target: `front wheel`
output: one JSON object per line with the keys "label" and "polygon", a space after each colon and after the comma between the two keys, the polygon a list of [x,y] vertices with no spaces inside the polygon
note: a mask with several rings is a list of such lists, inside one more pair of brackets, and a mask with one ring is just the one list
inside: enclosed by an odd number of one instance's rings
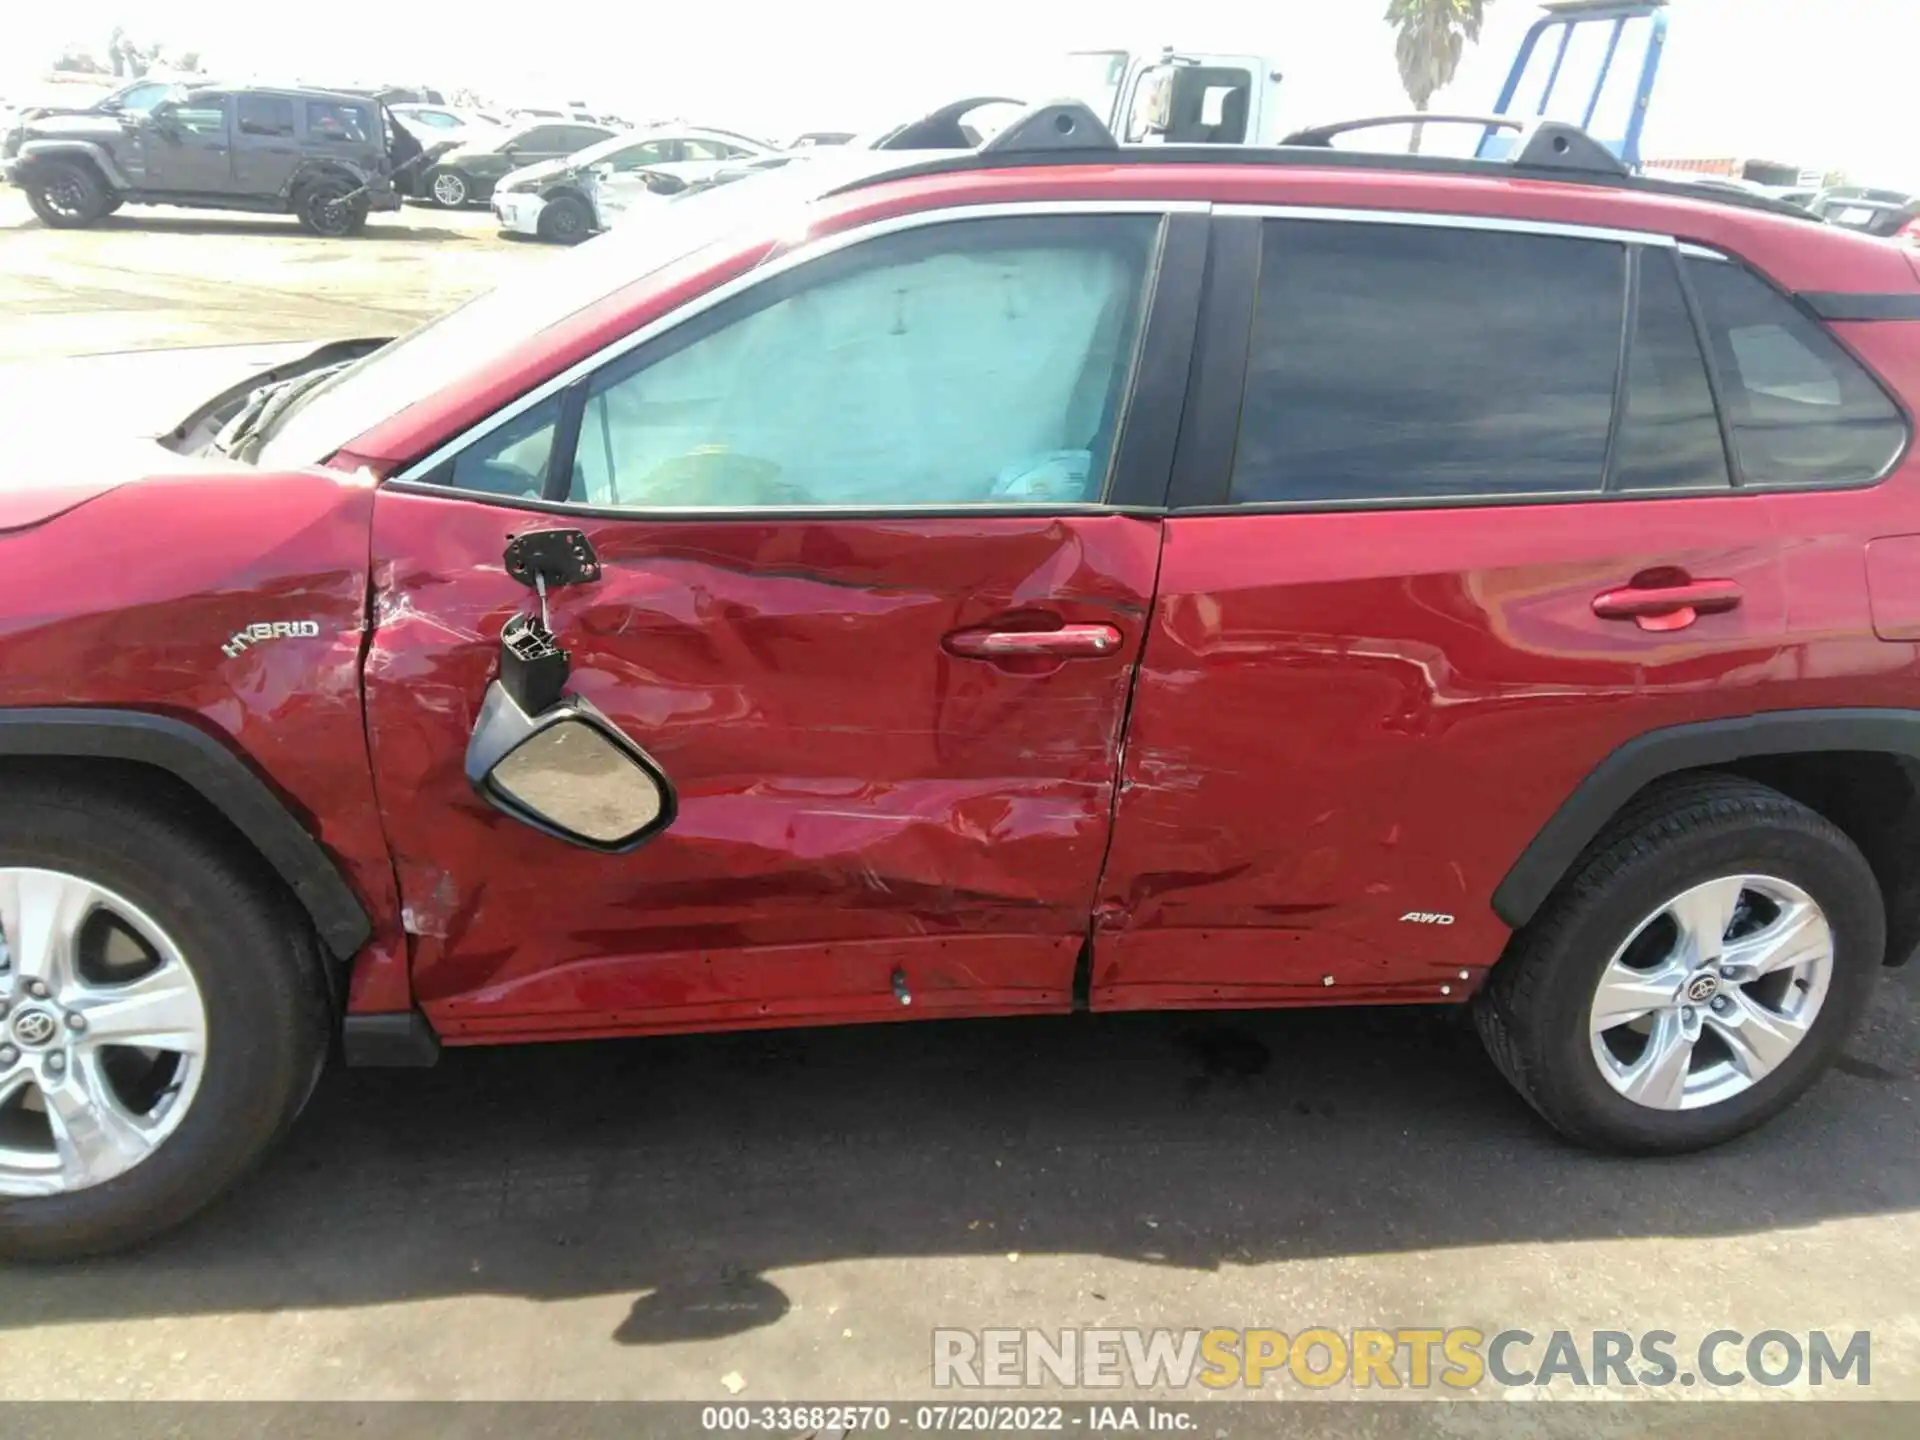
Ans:
{"label": "front wheel", "polygon": [[567,195],[560,195],[549,200],[541,211],[537,225],[539,238],[557,243],[574,244],[588,238],[593,228],[591,211],[581,199]]}
{"label": "front wheel", "polygon": [[1515,1087],[1555,1127],[1582,1144],[1631,1153],[1677,1153],[1708,1147],[1758,1126],[1803,1095],[1836,1055],[1868,1000],[1885,948],[1884,907],[1875,876],[1853,842],[1817,813],[1769,787],[1729,776],[1704,776],[1650,791],[1590,847],[1581,864],[1513,943],[1476,1004],[1476,1019],[1490,1054]]}
{"label": "front wheel", "polygon": [[36,166],[25,187],[29,204],[41,221],[51,228],[78,228],[93,224],[118,206],[100,176],[89,165],[60,161],[48,161]]}
{"label": "front wheel", "polygon": [[10,785],[0,804],[0,1216],[0,1257],[52,1259],[102,1252],[139,1242],[178,1224],[220,1194],[257,1159],[304,1104],[326,1056],[329,1009],[314,947],[300,940],[295,916],[254,866],[188,827],[103,789],[29,780]]}

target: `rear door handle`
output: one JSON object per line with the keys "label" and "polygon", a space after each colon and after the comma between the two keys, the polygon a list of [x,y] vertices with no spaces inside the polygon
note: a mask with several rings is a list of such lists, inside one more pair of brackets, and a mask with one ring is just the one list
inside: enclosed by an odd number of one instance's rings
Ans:
{"label": "rear door handle", "polygon": [[1069,624],[1053,630],[1033,631],[1005,631],[988,628],[965,629],[950,633],[945,639],[946,649],[961,657],[993,659],[1041,656],[1057,658],[1096,657],[1118,652],[1122,641],[1121,632],[1114,626],[1103,624]]}
{"label": "rear door handle", "polygon": [[1595,616],[1608,619],[1633,619],[1643,631],[1667,632],[1690,627],[1701,614],[1722,613],[1740,606],[1744,592],[1736,582],[1723,579],[1706,579],[1662,586],[1628,587],[1605,592],[1595,597],[1591,605]]}

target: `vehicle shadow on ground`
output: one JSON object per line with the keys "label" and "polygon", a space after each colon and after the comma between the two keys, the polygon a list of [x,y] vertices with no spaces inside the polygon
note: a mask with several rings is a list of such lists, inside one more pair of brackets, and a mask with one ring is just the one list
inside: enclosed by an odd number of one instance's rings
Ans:
{"label": "vehicle shadow on ground", "polygon": [[[86,226],[88,231],[113,232],[141,232],[178,235],[283,237],[313,244],[341,244],[341,239],[309,234],[292,215],[241,215],[210,218],[199,215],[184,217],[121,211]],[[431,242],[480,238],[480,232],[413,223],[417,216],[403,211],[400,217],[387,214],[372,217],[359,239]],[[38,218],[24,221],[20,229],[48,229]]]}
{"label": "vehicle shadow on ground", "polygon": [[790,1305],[773,1275],[796,1266],[855,1258],[1058,1253],[1098,1255],[1201,1271],[1295,1259],[1513,1242],[1744,1233],[1920,1207],[1920,970],[1892,973],[1837,1073],[1769,1128],[1702,1157],[1635,1162],[1587,1154],[1560,1143],[1496,1077],[1458,1013],[1410,1010],[962,1022],[451,1052],[430,1072],[334,1072],[288,1144],[239,1192],[178,1234],[125,1257],[70,1266],[0,1268],[0,1329],[104,1318],[353,1306],[484,1293],[550,1300],[617,1293],[636,1297],[614,1339],[649,1345],[731,1335],[780,1320]]}

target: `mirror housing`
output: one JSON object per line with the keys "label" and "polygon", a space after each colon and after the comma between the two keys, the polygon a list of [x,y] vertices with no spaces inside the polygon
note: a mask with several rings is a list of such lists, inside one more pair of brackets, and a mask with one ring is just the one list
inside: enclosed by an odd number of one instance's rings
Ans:
{"label": "mirror housing", "polygon": [[614,854],[629,852],[671,825],[678,811],[674,790],[655,762],[588,701],[571,695],[534,714],[523,709],[502,679],[490,683],[466,752],[465,770],[470,783],[488,804],[530,827],[583,848]]}

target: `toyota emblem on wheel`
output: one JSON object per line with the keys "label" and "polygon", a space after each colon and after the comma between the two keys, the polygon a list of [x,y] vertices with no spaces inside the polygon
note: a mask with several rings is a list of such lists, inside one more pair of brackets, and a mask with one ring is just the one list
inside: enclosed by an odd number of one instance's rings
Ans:
{"label": "toyota emblem on wheel", "polygon": [[1685,992],[1687,1000],[1696,1005],[1708,1002],[1718,993],[1720,986],[1718,978],[1711,974],[1704,973],[1695,976],[1687,985]]}
{"label": "toyota emblem on wheel", "polygon": [[53,1039],[58,1029],[57,1023],[52,1015],[40,1010],[26,1010],[17,1016],[12,1027],[16,1038],[23,1045],[29,1047],[43,1046]]}

